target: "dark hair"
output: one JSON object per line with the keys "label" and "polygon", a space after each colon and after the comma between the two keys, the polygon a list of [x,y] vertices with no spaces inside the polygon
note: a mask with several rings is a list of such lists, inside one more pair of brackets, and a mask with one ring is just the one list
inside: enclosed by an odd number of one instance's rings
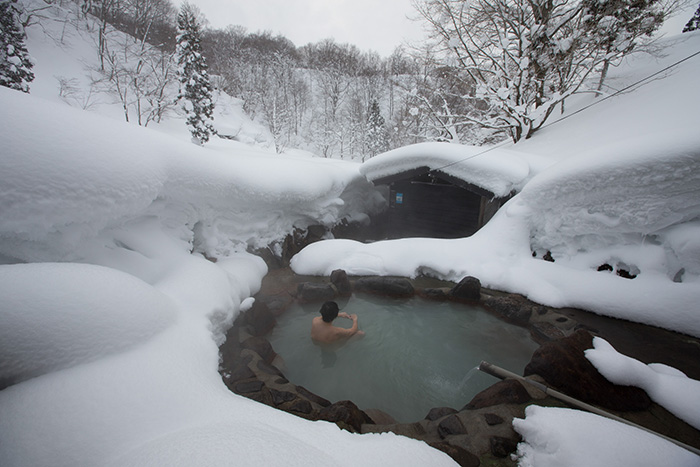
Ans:
{"label": "dark hair", "polygon": [[337,317],[339,310],[337,303],[332,301],[326,301],[321,307],[320,312],[322,316],[323,321],[329,323],[333,321]]}

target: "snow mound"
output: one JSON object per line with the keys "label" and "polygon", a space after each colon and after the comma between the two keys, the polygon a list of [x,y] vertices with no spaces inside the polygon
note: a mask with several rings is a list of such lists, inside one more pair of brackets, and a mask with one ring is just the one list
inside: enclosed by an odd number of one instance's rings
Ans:
{"label": "snow mound", "polygon": [[700,135],[689,123],[685,128],[641,136],[632,141],[625,141],[592,150],[556,165],[537,176],[525,187],[520,195],[522,201],[533,208],[531,221],[536,248],[547,249],[557,253],[573,255],[579,250],[593,246],[598,248],[612,244],[641,243],[641,239],[669,227],[691,221],[700,217]]}
{"label": "snow mound", "polygon": [[[260,248],[282,239],[296,227],[303,229],[314,222],[332,226],[343,218],[376,211],[384,200],[359,173],[357,164],[321,159],[286,158],[229,141],[217,140],[202,148],[141,127],[121,123],[3,88],[0,97],[4,111],[0,119],[0,139],[4,145],[0,166],[0,255],[23,261],[60,261],[81,259],[85,244],[108,230],[118,229],[136,219],[158,219],[164,227],[177,230],[171,234],[195,245],[195,249],[211,257],[226,256],[249,247]],[[42,138],[26,137],[36,133]]]}
{"label": "snow mound", "polygon": [[47,373],[95,360],[137,346],[174,323],[176,316],[172,310],[173,304],[167,297],[140,280],[119,271],[98,266],[77,264],[40,263],[38,264],[0,265],[0,386],[5,386]]}
{"label": "snow mound", "polygon": [[526,419],[513,419],[513,427],[524,439],[518,446],[517,455],[520,467],[552,467],[556,466],[579,467],[601,466],[612,467],[626,467],[632,465],[642,467],[655,467],[663,465],[686,467],[698,466],[698,456],[664,439],[634,427],[592,414],[576,410],[535,406],[528,406],[525,411]]}
{"label": "snow mound", "polygon": [[439,171],[490,191],[497,197],[507,196],[514,190],[519,190],[530,175],[530,167],[524,156],[515,151],[496,148],[488,148],[445,143],[427,142],[398,148],[379,155],[362,164],[360,171],[368,180],[372,181],[403,172],[423,167]]}
{"label": "snow mound", "polygon": [[606,379],[615,384],[640,387],[645,390],[651,399],[694,427],[700,430],[700,382],[689,378],[685,374],[674,368],[661,364],[651,364],[647,365],[637,360],[619,353],[604,339],[595,337],[593,341],[594,348],[586,350],[586,356]]}

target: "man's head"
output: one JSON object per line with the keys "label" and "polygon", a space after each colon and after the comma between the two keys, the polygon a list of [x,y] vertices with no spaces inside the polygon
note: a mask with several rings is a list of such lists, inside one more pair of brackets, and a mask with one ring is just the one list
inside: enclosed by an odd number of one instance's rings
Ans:
{"label": "man's head", "polygon": [[323,321],[329,323],[333,321],[337,317],[339,310],[337,303],[332,301],[326,301],[321,307],[320,312],[322,316]]}

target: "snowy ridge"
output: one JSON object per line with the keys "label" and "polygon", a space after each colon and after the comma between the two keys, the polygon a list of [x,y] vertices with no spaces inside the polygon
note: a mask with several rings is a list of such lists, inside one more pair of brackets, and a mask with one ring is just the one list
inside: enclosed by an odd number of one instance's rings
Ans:
{"label": "snowy ridge", "polygon": [[[320,159],[288,159],[230,142],[217,142],[206,148],[183,144],[164,135],[128,124],[115,124],[111,120],[0,88],[0,94],[6,114],[0,136],[5,143],[5,155],[0,161],[3,177],[0,234],[0,254],[23,260],[61,260],[77,257],[86,242],[94,239],[108,227],[118,227],[138,217],[157,216],[165,226],[188,226],[191,231],[197,223],[213,237],[198,244],[202,251],[213,257],[252,246],[262,247],[279,240],[296,226],[303,228],[318,221],[331,225],[346,215],[377,209],[383,201],[372,196],[344,201],[341,194],[350,186],[359,184],[371,192],[372,188],[359,174],[356,164]],[[15,137],[28,134],[42,134],[41,138]],[[80,136],[76,138],[76,128],[80,128]]]}
{"label": "snowy ridge", "polygon": [[505,197],[515,190],[519,190],[529,177],[531,170],[525,158],[516,151],[504,149],[491,149],[485,152],[484,148],[455,144],[428,142],[403,147],[378,155],[362,164],[360,171],[368,180],[372,181],[414,169],[424,167],[443,172],[490,191],[497,197]]}

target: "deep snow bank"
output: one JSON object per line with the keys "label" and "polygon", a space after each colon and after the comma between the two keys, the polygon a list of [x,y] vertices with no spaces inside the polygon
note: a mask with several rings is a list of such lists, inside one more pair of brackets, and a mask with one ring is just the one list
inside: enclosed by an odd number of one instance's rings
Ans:
{"label": "deep snow bank", "polygon": [[[4,146],[0,166],[0,198],[0,254],[22,261],[79,259],[80,249],[106,229],[120,227],[138,217],[158,217],[165,228],[179,229],[174,235],[188,242],[198,241],[197,247],[213,258],[249,247],[261,247],[282,238],[295,227],[303,228],[313,223],[335,224],[340,218],[378,209],[383,200],[358,173],[356,164],[320,159],[285,158],[249,148],[237,143],[219,141],[206,148],[181,143],[165,135],[52,103],[3,88],[0,92],[3,112],[0,122],[0,138]],[[356,185],[362,186],[368,196],[357,196]],[[356,193],[343,200],[345,189]],[[201,237],[195,240],[195,224]]]}
{"label": "deep snow bank", "polygon": [[698,465],[698,456],[648,432],[602,417],[585,412],[568,409],[533,406],[526,408],[526,419],[516,419],[512,422],[515,429],[526,440],[519,444],[517,453],[520,467],[552,467],[557,466],[578,467],[600,466],[613,467],[625,467],[630,465],[654,467],[662,465],[669,465],[689,467]]}
{"label": "deep snow bank", "polygon": [[[338,267],[354,274],[406,275],[428,274],[456,281],[469,274],[478,277],[486,286],[523,294],[538,302],[556,307],[571,306],[700,336],[700,285],[700,137],[696,127],[695,109],[700,105],[700,93],[695,92],[697,76],[700,72],[700,57],[695,57],[632,92],[620,94],[545,129],[511,149],[558,161],[549,167],[531,162],[531,166],[544,169],[526,182],[521,192],[506,204],[489,223],[472,237],[457,240],[407,239],[364,245],[346,241],[327,241],[307,247],[291,261],[297,273],[326,275]],[[665,41],[664,58],[639,56],[627,60],[625,66],[611,72],[609,83],[622,87],[696,52],[700,46],[700,34]],[[399,167],[401,154],[406,156],[408,166],[419,166],[420,148],[394,152],[390,159]],[[440,160],[436,153],[442,151],[448,161],[464,150],[445,144],[429,145],[432,160]],[[612,273],[596,271],[603,264],[638,275],[634,280],[624,279]],[[371,160],[362,171],[373,177],[391,168],[379,160],[375,169]],[[580,97],[569,108],[571,113],[595,100],[590,97]],[[556,264],[532,258],[533,251],[540,259],[546,251],[552,251]],[[483,158],[487,164],[489,152],[468,161]]]}
{"label": "deep snow bank", "polygon": [[166,296],[131,275],[112,269],[97,266],[78,264],[45,264],[0,265],[0,381],[1,387],[44,374],[99,359],[111,354],[122,352],[146,341],[172,324],[176,320],[172,310],[173,304]]}
{"label": "deep snow bank", "polygon": [[[3,302],[0,306],[1,372],[4,380],[25,380],[0,391],[0,465],[131,465],[151,462],[162,465],[228,465],[232,462],[251,465],[454,465],[450,458],[420,442],[392,435],[356,436],[325,422],[312,423],[230,393],[218,373],[218,345],[244,299],[257,291],[267,268],[261,259],[239,251],[254,242],[278,238],[287,229],[313,221],[336,222],[342,214],[358,215],[378,199],[342,198],[346,189],[359,194],[364,181],[354,165],[318,160],[289,160],[222,141],[203,149],[153,132],[81,112],[2,88],[0,94],[3,111],[0,138],[4,146],[0,162],[0,252],[4,262],[39,261],[43,263],[0,265]],[[100,265],[43,262],[51,260],[69,260]],[[204,252],[219,259],[215,264],[199,255]]]}

